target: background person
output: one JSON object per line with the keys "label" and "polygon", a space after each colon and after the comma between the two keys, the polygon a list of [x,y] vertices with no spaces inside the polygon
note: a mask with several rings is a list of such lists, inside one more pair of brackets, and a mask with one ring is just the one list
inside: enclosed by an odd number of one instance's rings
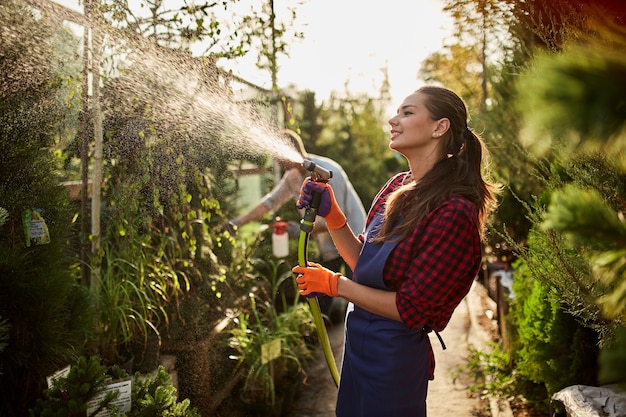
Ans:
{"label": "background person", "polygon": [[313,191],[323,193],[318,215],[324,216],[333,239],[344,259],[355,270],[352,279],[316,264],[293,267],[302,295],[319,292],[349,300],[346,318],[344,354],[336,410],[336,416],[425,417],[428,381],[434,377],[434,357],[428,333],[442,331],[448,323],[455,308],[469,291],[481,265],[481,236],[488,216],[495,207],[496,186],[487,182],[481,174],[481,163],[486,153],[481,139],[468,128],[466,104],[453,92],[442,87],[426,86],[405,98],[394,117],[389,120],[391,128],[390,148],[402,154],[408,161],[410,171],[397,174],[386,183],[375,198],[368,215],[365,233],[356,237],[346,221],[346,215],[336,203],[332,186],[307,180],[303,185],[297,207],[305,207],[310,203]]}
{"label": "background person", "polygon": [[[348,221],[351,228],[359,233],[364,230],[365,222],[365,210],[359,197],[343,168],[336,162],[328,158],[307,153],[300,137],[297,133],[286,128],[283,133],[303,157],[332,172],[332,178],[328,181],[333,187],[337,204],[348,217]],[[268,213],[276,211],[289,201],[298,198],[303,180],[311,174],[301,164],[286,160],[279,160],[279,164],[285,171],[281,179],[268,194],[263,197],[257,205],[247,212],[229,221],[234,225],[239,226],[260,219]],[[316,244],[320,258],[319,262],[327,268],[338,271],[344,270],[344,274],[349,277],[352,273],[350,267],[344,262],[335,246],[327,228],[325,220],[318,216],[315,221],[311,236]],[[342,321],[345,304],[342,300],[335,300],[322,294],[319,298],[321,311],[330,317],[333,322]]]}

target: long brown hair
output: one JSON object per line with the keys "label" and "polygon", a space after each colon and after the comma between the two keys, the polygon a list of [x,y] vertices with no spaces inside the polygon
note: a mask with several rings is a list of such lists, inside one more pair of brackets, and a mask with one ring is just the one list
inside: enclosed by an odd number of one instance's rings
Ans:
{"label": "long brown hair", "polygon": [[488,152],[479,136],[468,127],[468,117],[466,104],[457,94],[446,88],[434,86],[426,86],[415,91],[426,96],[425,104],[433,120],[448,118],[450,122],[450,127],[442,139],[441,160],[418,181],[413,181],[398,188],[387,199],[383,222],[379,233],[374,240],[380,242],[389,239],[403,239],[409,235],[420,221],[447,199],[456,195],[466,198],[477,206],[479,230],[482,236],[489,216],[497,205],[495,195],[501,187],[483,179],[482,165],[488,158]]}

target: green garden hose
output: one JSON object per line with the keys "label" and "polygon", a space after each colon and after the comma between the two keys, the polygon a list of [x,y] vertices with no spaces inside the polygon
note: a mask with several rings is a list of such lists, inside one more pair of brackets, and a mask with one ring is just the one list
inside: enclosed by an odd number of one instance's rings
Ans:
{"label": "green garden hose", "polygon": [[[307,298],[312,313],[318,336],[329,370],[336,386],[339,386],[339,374],[330,343],[329,337],[326,328],[321,312],[317,297]],[[321,195],[315,195],[310,206],[306,208],[305,213],[300,224],[300,232],[298,248],[298,260],[299,266],[307,267],[308,263],[307,255],[308,251],[308,240],[314,224],[318,208]]]}

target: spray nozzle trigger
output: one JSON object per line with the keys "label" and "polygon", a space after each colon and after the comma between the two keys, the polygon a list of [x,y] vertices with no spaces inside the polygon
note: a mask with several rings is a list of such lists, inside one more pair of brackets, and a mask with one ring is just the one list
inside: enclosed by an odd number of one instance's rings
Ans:
{"label": "spray nozzle trigger", "polygon": [[314,163],[313,161],[305,159],[302,164],[307,170],[311,172],[311,177],[314,181],[321,182],[328,182],[329,179],[332,178],[332,172]]}

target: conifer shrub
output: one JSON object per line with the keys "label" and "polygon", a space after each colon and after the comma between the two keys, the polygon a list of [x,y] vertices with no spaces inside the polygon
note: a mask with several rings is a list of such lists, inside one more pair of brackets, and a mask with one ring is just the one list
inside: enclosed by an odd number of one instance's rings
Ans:
{"label": "conifer shrub", "polygon": [[[116,366],[109,368],[103,365],[99,356],[92,356],[88,358],[80,357],[66,376],[54,380],[51,387],[45,390],[42,398],[38,399],[36,405],[29,412],[30,417],[81,417],[87,415],[88,410],[92,413],[104,412],[109,411],[115,415],[119,411],[115,402],[119,396],[119,392],[112,390],[107,390],[107,385],[116,382],[130,379],[128,374],[122,369]],[[145,376],[138,373],[132,378],[131,387],[131,405],[130,410],[123,413],[123,417],[163,416],[176,417],[199,417],[197,410],[191,407],[188,399],[178,401],[171,377],[162,366],[154,374]]]}
{"label": "conifer shrub", "polygon": [[516,368],[520,375],[535,383],[544,384],[549,396],[563,388],[574,384],[595,385],[597,373],[598,337],[596,332],[582,325],[570,314],[563,309],[561,296],[555,288],[551,288],[533,278],[524,260],[518,260],[515,266],[513,290],[516,297],[511,301],[510,318],[514,324],[513,357]]}

